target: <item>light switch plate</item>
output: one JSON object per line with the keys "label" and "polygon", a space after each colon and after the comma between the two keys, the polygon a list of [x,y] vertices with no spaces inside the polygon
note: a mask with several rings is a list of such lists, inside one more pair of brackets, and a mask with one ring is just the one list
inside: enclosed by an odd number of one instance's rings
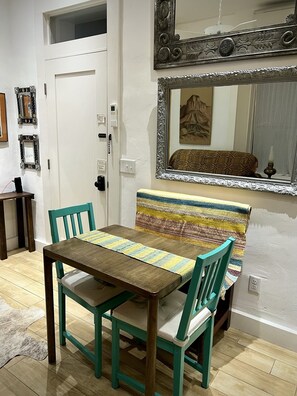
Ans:
{"label": "light switch plate", "polygon": [[121,159],[120,162],[120,171],[123,173],[135,174],[136,172],[136,162],[135,160],[125,159]]}
{"label": "light switch plate", "polygon": [[97,163],[97,169],[98,173],[102,172],[106,172],[106,160],[102,159],[99,160],[98,158]]}
{"label": "light switch plate", "polygon": [[97,114],[97,119],[98,125],[105,125],[106,121],[106,116],[103,114]]}

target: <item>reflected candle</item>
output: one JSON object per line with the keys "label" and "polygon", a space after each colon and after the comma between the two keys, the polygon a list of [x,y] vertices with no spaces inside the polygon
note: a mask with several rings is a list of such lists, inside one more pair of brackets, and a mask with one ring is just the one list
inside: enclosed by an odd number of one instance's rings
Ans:
{"label": "reflected candle", "polygon": [[274,162],[274,157],[273,146],[271,146],[270,149],[269,157],[268,162]]}

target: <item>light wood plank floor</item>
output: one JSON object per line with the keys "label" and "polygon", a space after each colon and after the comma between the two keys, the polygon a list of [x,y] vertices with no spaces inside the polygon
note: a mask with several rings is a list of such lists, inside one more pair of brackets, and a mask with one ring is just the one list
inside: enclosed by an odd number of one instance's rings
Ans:
{"label": "light wood plank floor", "polygon": [[[273,395],[278,396],[297,396],[297,354],[285,349],[231,328],[216,338],[213,350],[211,381],[208,391],[200,387],[201,375],[187,365],[185,373],[184,395],[241,396]],[[104,321],[103,378],[95,379],[92,365],[68,342],[66,347],[57,347],[58,365],[49,365],[46,359],[40,362],[26,357],[16,357],[0,370],[0,396],[18,395],[22,396],[41,395],[134,395],[138,394],[123,385],[119,390],[113,390],[110,384],[111,362],[111,348],[110,321]],[[38,252],[19,251],[10,253],[8,260],[0,261],[0,296],[15,308],[36,306],[45,309],[44,298],[42,255]],[[91,345],[93,338],[92,316],[73,302],[68,303],[68,324],[72,332],[79,336],[83,343]],[[141,376],[145,366],[145,352],[130,346],[123,341],[122,359],[124,368],[129,371],[138,369],[137,377]],[[171,370],[162,360],[158,362],[157,381],[158,391],[165,395],[172,395],[172,383]],[[29,331],[37,337],[46,338],[45,317],[30,326]],[[55,286],[55,304],[57,301],[57,290]]]}

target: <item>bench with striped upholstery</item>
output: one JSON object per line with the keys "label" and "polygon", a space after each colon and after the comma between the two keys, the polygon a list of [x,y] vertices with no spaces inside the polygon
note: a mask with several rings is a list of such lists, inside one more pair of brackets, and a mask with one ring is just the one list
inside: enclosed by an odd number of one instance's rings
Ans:
{"label": "bench with striped upholstery", "polygon": [[215,331],[224,324],[227,329],[230,323],[230,303],[232,299],[233,285],[239,277],[242,267],[242,263],[246,242],[246,233],[250,216],[251,208],[249,205],[236,202],[207,198],[199,196],[182,194],[148,189],[141,189],[137,192],[136,229],[141,230],[166,237],[183,241],[212,249],[224,242],[230,235],[236,239],[235,246],[225,279],[222,294],[223,300],[226,294],[226,301],[221,303],[224,307],[225,312],[217,312],[217,322],[220,321]]}

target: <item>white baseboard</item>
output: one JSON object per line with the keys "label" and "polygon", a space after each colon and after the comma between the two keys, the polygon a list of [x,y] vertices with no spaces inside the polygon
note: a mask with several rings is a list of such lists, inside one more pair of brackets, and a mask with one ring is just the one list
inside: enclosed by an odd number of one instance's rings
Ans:
{"label": "white baseboard", "polygon": [[257,317],[252,315],[236,309],[232,309],[231,320],[231,327],[235,328],[249,334],[260,338],[290,350],[297,352],[297,333],[291,329]]}
{"label": "white baseboard", "polygon": [[[7,251],[11,251],[17,249],[18,249],[18,236],[7,239]],[[49,244],[36,239],[35,238],[35,243],[36,251],[37,251],[42,253],[44,245],[45,246]],[[28,246],[27,243],[27,239],[26,237],[25,242],[26,246]]]}
{"label": "white baseboard", "polygon": [[43,247],[49,244],[42,241],[35,239],[36,251],[41,252],[42,254],[43,250]]}

